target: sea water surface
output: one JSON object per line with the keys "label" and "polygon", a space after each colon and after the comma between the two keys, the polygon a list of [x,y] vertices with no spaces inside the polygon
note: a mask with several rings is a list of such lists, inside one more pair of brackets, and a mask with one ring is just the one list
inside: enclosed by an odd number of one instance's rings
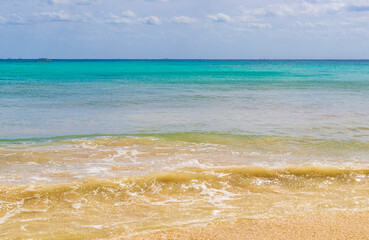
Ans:
{"label": "sea water surface", "polygon": [[128,236],[152,231],[178,228],[217,221],[228,221],[240,218],[265,218],[290,214],[305,214],[328,211],[369,211],[369,61],[317,61],[145,60],[56,60],[45,62],[2,60],[0,64],[0,239],[93,239],[118,236]]}

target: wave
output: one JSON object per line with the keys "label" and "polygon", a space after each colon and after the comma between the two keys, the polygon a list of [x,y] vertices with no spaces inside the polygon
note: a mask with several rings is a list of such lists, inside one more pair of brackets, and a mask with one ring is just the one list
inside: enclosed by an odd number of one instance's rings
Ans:
{"label": "wave", "polygon": [[[307,166],[291,166],[283,168],[243,167],[215,168],[204,169],[198,168],[186,168],[173,171],[164,171],[138,176],[104,179],[95,177],[67,183],[38,183],[22,185],[0,185],[0,232],[5,236],[15,236],[20,239],[29,238],[46,239],[51,235],[63,238],[85,238],[108,237],[181,226],[197,223],[240,218],[260,218],[278,216],[285,214],[308,214],[314,211],[326,211],[342,209],[356,211],[368,210],[369,167],[348,168],[336,166],[305,165]],[[48,231],[27,231],[23,229],[48,229]]]}
{"label": "wave", "polygon": [[[179,141],[199,143],[206,143],[230,145],[242,145],[250,143],[259,144],[265,144],[269,145],[276,144],[288,144],[311,145],[324,147],[339,148],[345,147],[351,149],[364,149],[369,150],[369,142],[366,141],[352,140],[318,139],[310,137],[297,137],[268,135],[248,135],[234,134],[215,132],[171,132],[169,133],[153,133],[131,134],[100,134],[78,135],[69,135],[52,137],[8,139],[0,139],[0,144],[40,144],[54,142],[62,142],[84,140],[95,140],[98,142],[108,145],[110,140],[113,143],[126,140],[131,141],[135,137],[137,142],[144,141],[151,138],[156,138],[171,141]],[[368,128],[360,128],[365,130]]]}
{"label": "wave", "polygon": [[[185,167],[199,167],[203,169],[235,167],[245,167],[247,171],[251,171],[250,166],[262,166],[258,170],[259,174],[283,173],[281,168],[293,175],[298,173],[301,169],[288,166],[315,165],[325,165],[342,167],[369,166],[369,142],[351,141],[273,136],[237,135],[209,132],[201,133],[178,133],[100,136],[96,135],[64,137],[44,139],[34,142],[22,142],[0,143],[0,167],[12,170],[9,174],[0,176],[0,185],[9,184],[23,184],[41,181],[54,182],[70,182],[87,177],[116,178],[127,176],[143,175],[156,172],[171,171]],[[319,172],[314,168],[310,168],[310,173]],[[332,167],[331,172],[338,171]],[[319,171],[329,171],[320,169]],[[340,169],[340,174],[344,170]]]}
{"label": "wave", "polygon": [[40,194],[45,192],[49,197],[51,193],[62,193],[70,191],[75,192],[78,187],[81,191],[90,192],[102,188],[117,189],[130,191],[135,189],[141,191],[148,191],[155,185],[159,186],[169,185],[181,187],[182,184],[200,183],[213,184],[217,185],[221,182],[227,182],[229,187],[239,187],[247,180],[259,178],[274,180],[283,180],[287,182],[291,182],[313,180],[318,182],[327,180],[336,181],[345,181],[349,182],[358,179],[369,179],[369,167],[348,167],[316,165],[306,165],[302,166],[290,166],[282,168],[268,168],[255,166],[241,167],[215,168],[210,168],[206,169],[200,168],[185,168],[172,171],[165,171],[153,173],[141,176],[134,176],[108,179],[92,178],[86,178],[80,181],[68,183],[53,184],[47,183],[40,183],[24,185],[6,185],[0,186],[2,198],[16,194],[25,193],[33,194],[36,192]]}

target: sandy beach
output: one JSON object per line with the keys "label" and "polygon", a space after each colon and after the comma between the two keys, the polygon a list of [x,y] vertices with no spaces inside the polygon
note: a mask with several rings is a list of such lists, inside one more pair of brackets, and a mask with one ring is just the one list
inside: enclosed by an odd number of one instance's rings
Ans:
{"label": "sandy beach", "polygon": [[121,237],[108,240],[119,240],[160,239],[212,239],[216,240],[233,239],[369,239],[369,212],[339,212],[335,211],[328,213],[317,213],[303,216],[299,215],[295,215],[258,220],[239,220],[232,222],[210,224],[206,226],[191,227],[191,228],[166,231],[161,231],[153,233],[138,235],[130,237]]}

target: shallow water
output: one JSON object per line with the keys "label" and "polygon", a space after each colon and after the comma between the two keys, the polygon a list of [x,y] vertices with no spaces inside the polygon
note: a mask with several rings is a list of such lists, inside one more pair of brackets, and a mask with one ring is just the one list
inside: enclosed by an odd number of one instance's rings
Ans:
{"label": "shallow water", "polygon": [[5,139],[13,138],[50,137],[70,135],[160,133],[175,132],[212,131],[246,135],[309,136],[317,138],[349,139],[368,140],[369,61],[54,61],[47,63],[1,61],[0,69],[0,138]]}
{"label": "shallow water", "polygon": [[33,238],[38,239],[86,239],[117,236],[239,218],[263,218],[292,214],[332,211],[369,211],[369,62],[365,61],[54,61],[47,63],[0,61],[0,238],[5,239]]}

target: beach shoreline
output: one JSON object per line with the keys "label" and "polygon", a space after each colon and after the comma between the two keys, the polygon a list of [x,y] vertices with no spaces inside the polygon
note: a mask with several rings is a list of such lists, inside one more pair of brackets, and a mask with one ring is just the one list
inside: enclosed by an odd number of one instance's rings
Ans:
{"label": "beach shoreline", "polygon": [[133,239],[369,239],[368,225],[369,197],[369,80],[369,61],[287,61],[171,60],[151,61],[75,60],[54,60],[45,64],[32,61],[0,61],[0,163],[0,239]]}
{"label": "beach shoreline", "polygon": [[140,234],[132,236],[122,236],[103,240],[122,240],[161,239],[212,239],[216,240],[233,239],[369,239],[369,211],[358,212],[352,211],[330,211],[328,212],[313,213],[309,215],[289,215],[263,219],[241,219],[229,222],[211,223],[205,226],[196,226],[179,229],[166,230],[149,233]]}

